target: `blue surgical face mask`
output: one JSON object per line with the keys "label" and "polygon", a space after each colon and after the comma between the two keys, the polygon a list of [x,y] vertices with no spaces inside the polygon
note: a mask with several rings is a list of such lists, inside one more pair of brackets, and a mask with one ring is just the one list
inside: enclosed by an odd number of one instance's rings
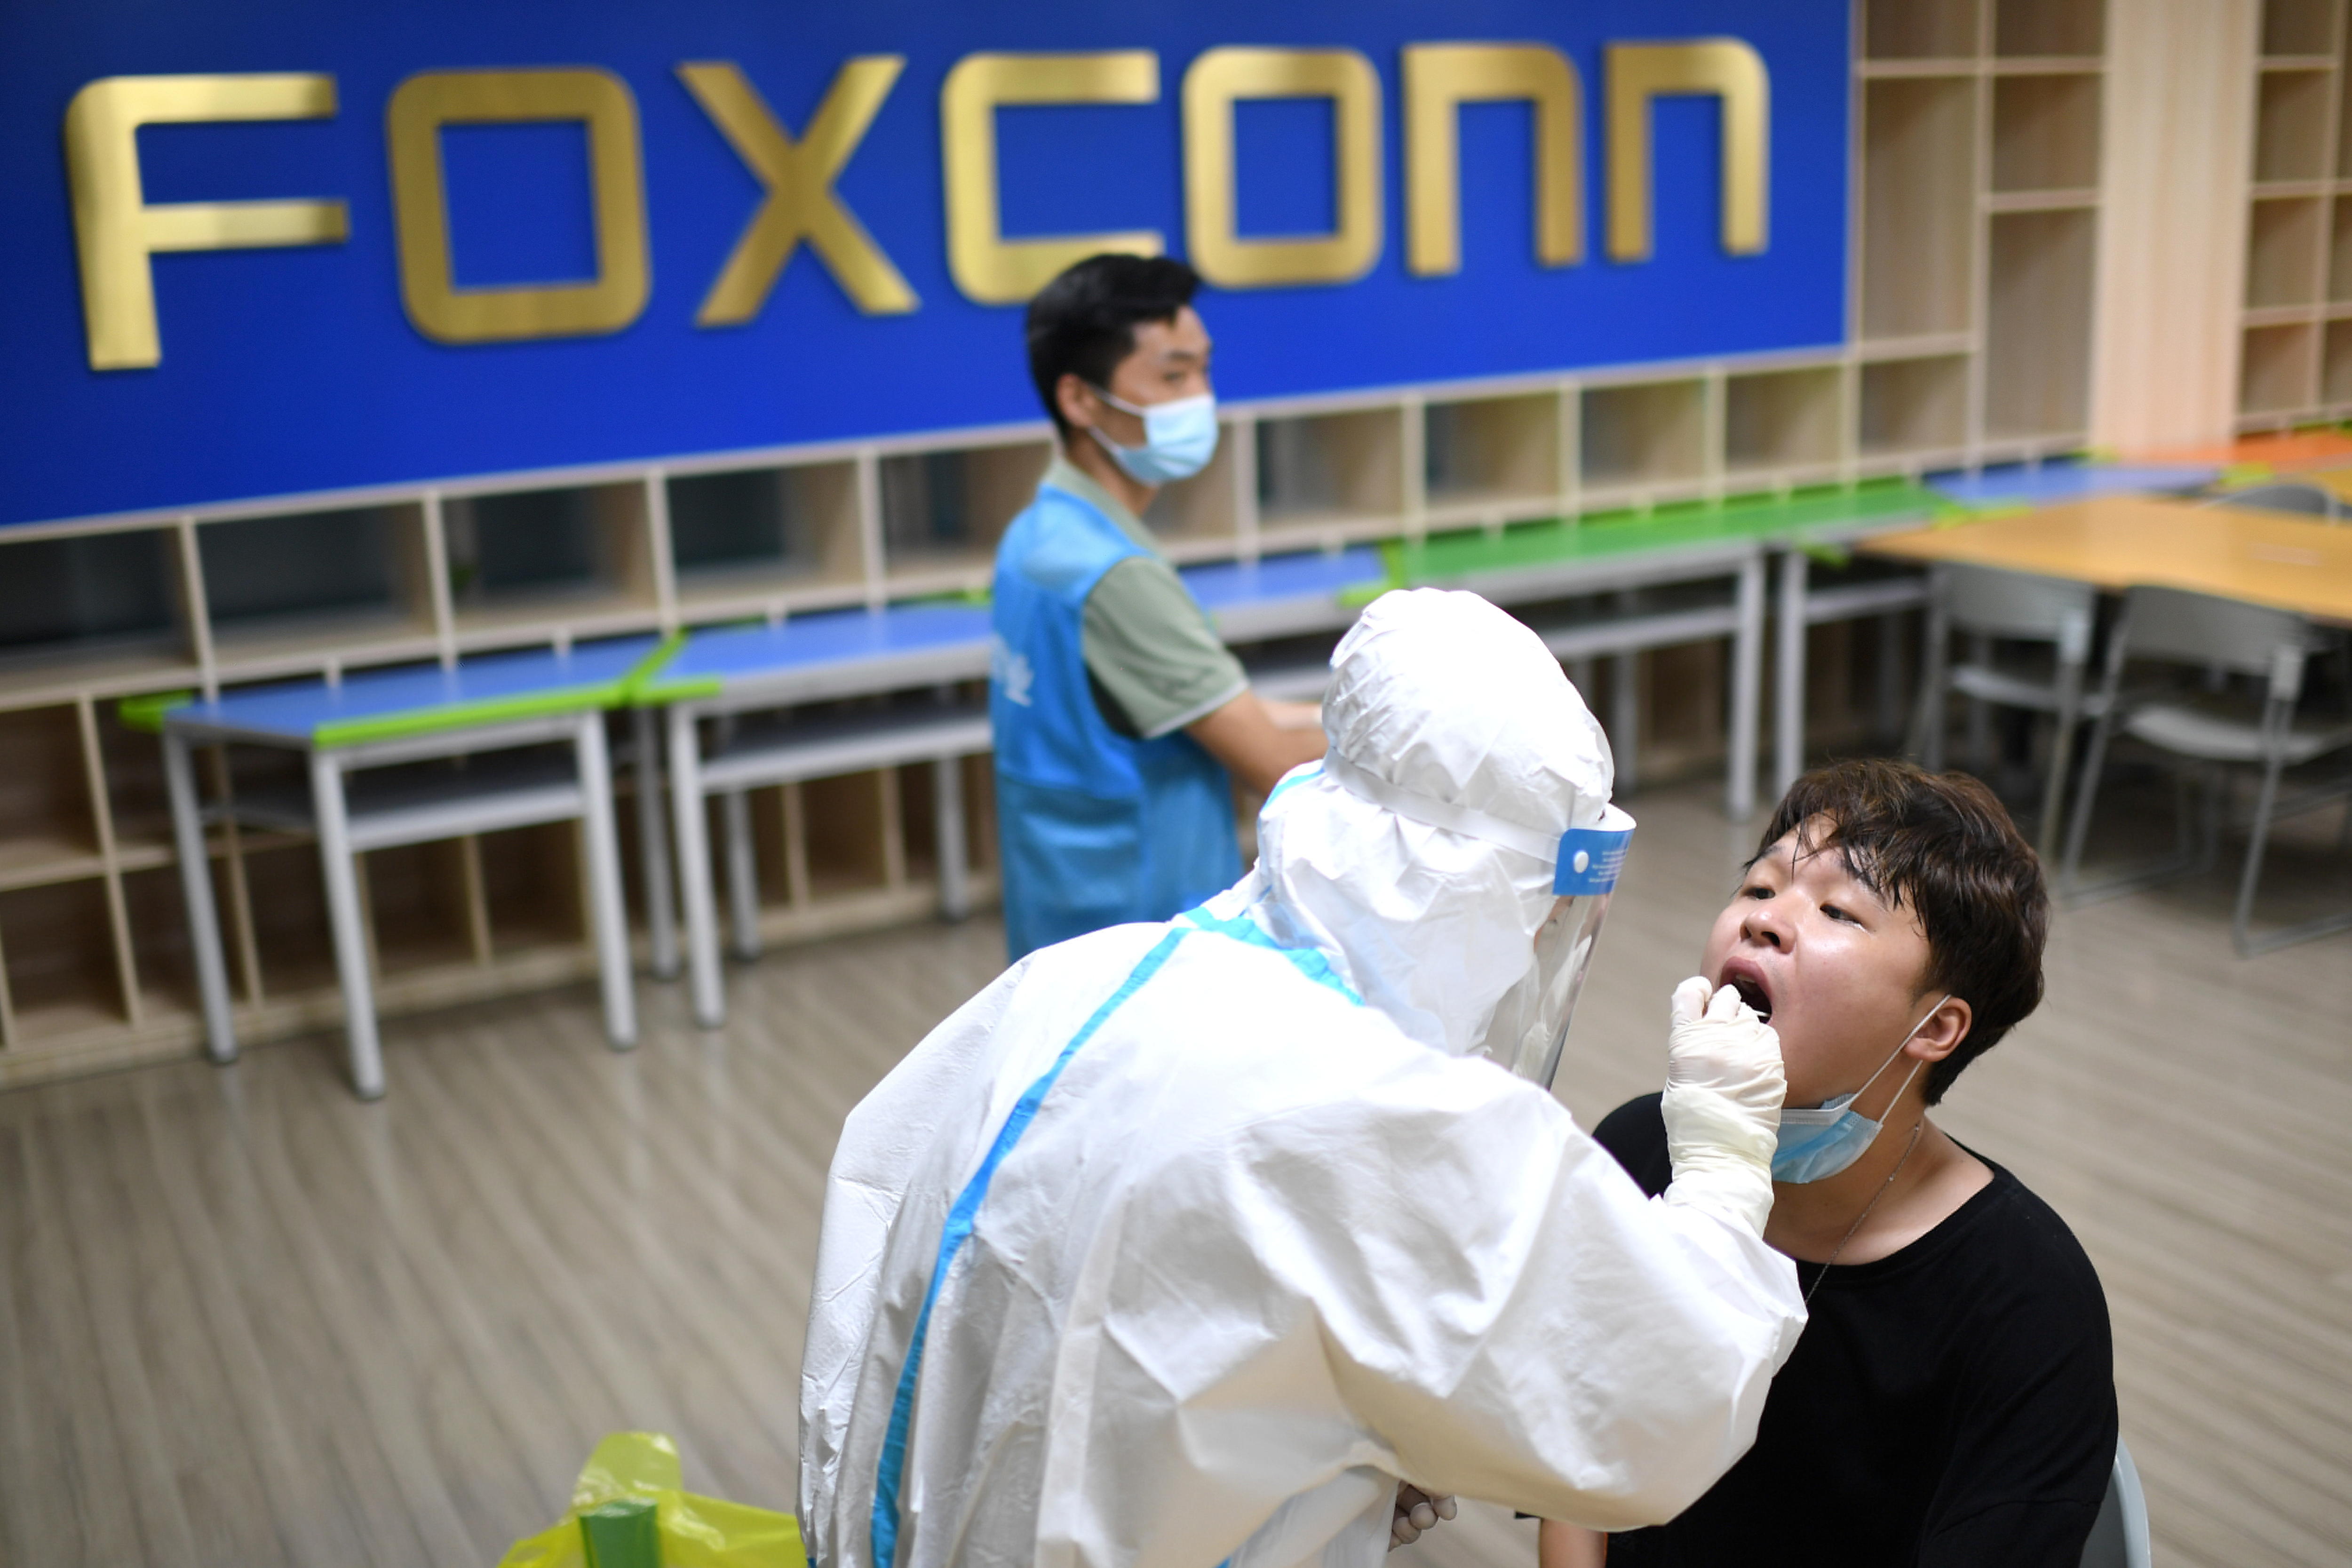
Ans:
{"label": "blue surgical face mask", "polygon": [[1191,478],[1208,465],[1216,448],[1219,434],[1214,395],[1203,394],[1145,406],[1133,405],[1097,387],[1093,389],[1108,405],[1143,419],[1146,437],[1141,447],[1125,447],[1113,442],[1097,427],[1090,427],[1090,434],[1121,468],[1139,483],[1155,486]]}
{"label": "blue surgical face mask", "polygon": [[[1877,1137],[1884,1124],[1852,1110],[1853,1103],[1900,1057],[1909,1041],[1949,998],[1948,994],[1916,1022],[1887,1059],[1858,1090],[1831,1099],[1816,1109],[1782,1109],[1771,1173],[1774,1182],[1803,1184],[1832,1177],[1851,1166]],[[1916,1063],[1890,1104],[1899,1101],[1921,1064]]]}

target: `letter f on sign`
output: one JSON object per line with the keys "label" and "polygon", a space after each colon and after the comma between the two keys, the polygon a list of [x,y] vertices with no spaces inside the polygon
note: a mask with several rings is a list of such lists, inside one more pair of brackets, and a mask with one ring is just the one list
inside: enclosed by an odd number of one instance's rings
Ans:
{"label": "letter f on sign", "polygon": [[151,367],[160,363],[162,352],[149,257],[156,252],[342,243],[348,235],[348,209],[341,200],[309,199],[147,205],[144,200],[135,133],[142,124],[324,119],[337,112],[333,77],[315,74],[245,75],[113,77],[91,81],[76,93],[66,111],[64,131],[91,369],[100,371]]}
{"label": "letter f on sign", "polygon": [[700,327],[742,324],[754,319],[801,238],[805,237],[859,309],[868,314],[906,313],[917,308],[917,297],[877,245],[831,189],[905,66],[901,56],[855,58],[845,63],[797,143],[733,63],[681,64],[677,73],[738,154],[767,187],[767,198],[739,240],[696,317]]}

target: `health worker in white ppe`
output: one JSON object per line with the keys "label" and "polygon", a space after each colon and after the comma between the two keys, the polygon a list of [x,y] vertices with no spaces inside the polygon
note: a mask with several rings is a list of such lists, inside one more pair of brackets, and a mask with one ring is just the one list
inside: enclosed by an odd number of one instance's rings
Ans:
{"label": "health worker in white ppe", "polygon": [[800,1524],[817,1568],[1035,1563],[1046,1568],[1374,1568],[1389,1545],[1401,1482],[1611,1530],[1672,1519],[1749,1447],[1769,1384],[1803,1324],[1792,1264],[1762,1243],[1783,1078],[1776,1037],[1727,992],[1671,1030],[1665,1105],[1675,1178],[1651,1201],[1542,1088],[1497,1064],[1556,1036],[1562,842],[1601,822],[1613,774],[1604,737],[1538,637],[1475,595],[1422,590],[1379,599],[1339,645],[1323,710],[1328,753],[1286,775],[1261,812],[1259,864],[1234,888],[1168,923],[1118,925],[1033,952],[931,1033],[848,1117],[828,1181],[802,1384]]}

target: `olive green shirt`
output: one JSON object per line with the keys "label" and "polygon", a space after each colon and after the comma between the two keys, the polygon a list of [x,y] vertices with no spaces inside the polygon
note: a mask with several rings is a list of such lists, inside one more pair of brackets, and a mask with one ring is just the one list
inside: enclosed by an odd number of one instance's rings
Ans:
{"label": "olive green shirt", "polygon": [[1082,616],[1082,652],[1098,700],[1115,728],[1121,715],[1136,734],[1150,739],[1175,731],[1224,705],[1247,689],[1247,677],[1143,523],[1097,482],[1058,455],[1042,482],[1093,504],[1146,553],[1121,560],[1103,574],[1087,598]]}

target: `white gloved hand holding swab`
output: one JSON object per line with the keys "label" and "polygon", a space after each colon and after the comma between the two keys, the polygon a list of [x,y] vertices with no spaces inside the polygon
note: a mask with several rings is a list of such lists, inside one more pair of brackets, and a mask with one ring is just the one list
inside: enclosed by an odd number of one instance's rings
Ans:
{"label": "white gloved hand holding swab", "polygon": [[1666,1085],[1662,1104],[1674,1177],[1664,1201],[1691,1206],[1761,1236],[1772,1205],[1771,1165],[1786,1086],[1779,1037],[1729,984],[1715,989],[1703,976],[1694,976],[1678,984],[1671,999]]}

